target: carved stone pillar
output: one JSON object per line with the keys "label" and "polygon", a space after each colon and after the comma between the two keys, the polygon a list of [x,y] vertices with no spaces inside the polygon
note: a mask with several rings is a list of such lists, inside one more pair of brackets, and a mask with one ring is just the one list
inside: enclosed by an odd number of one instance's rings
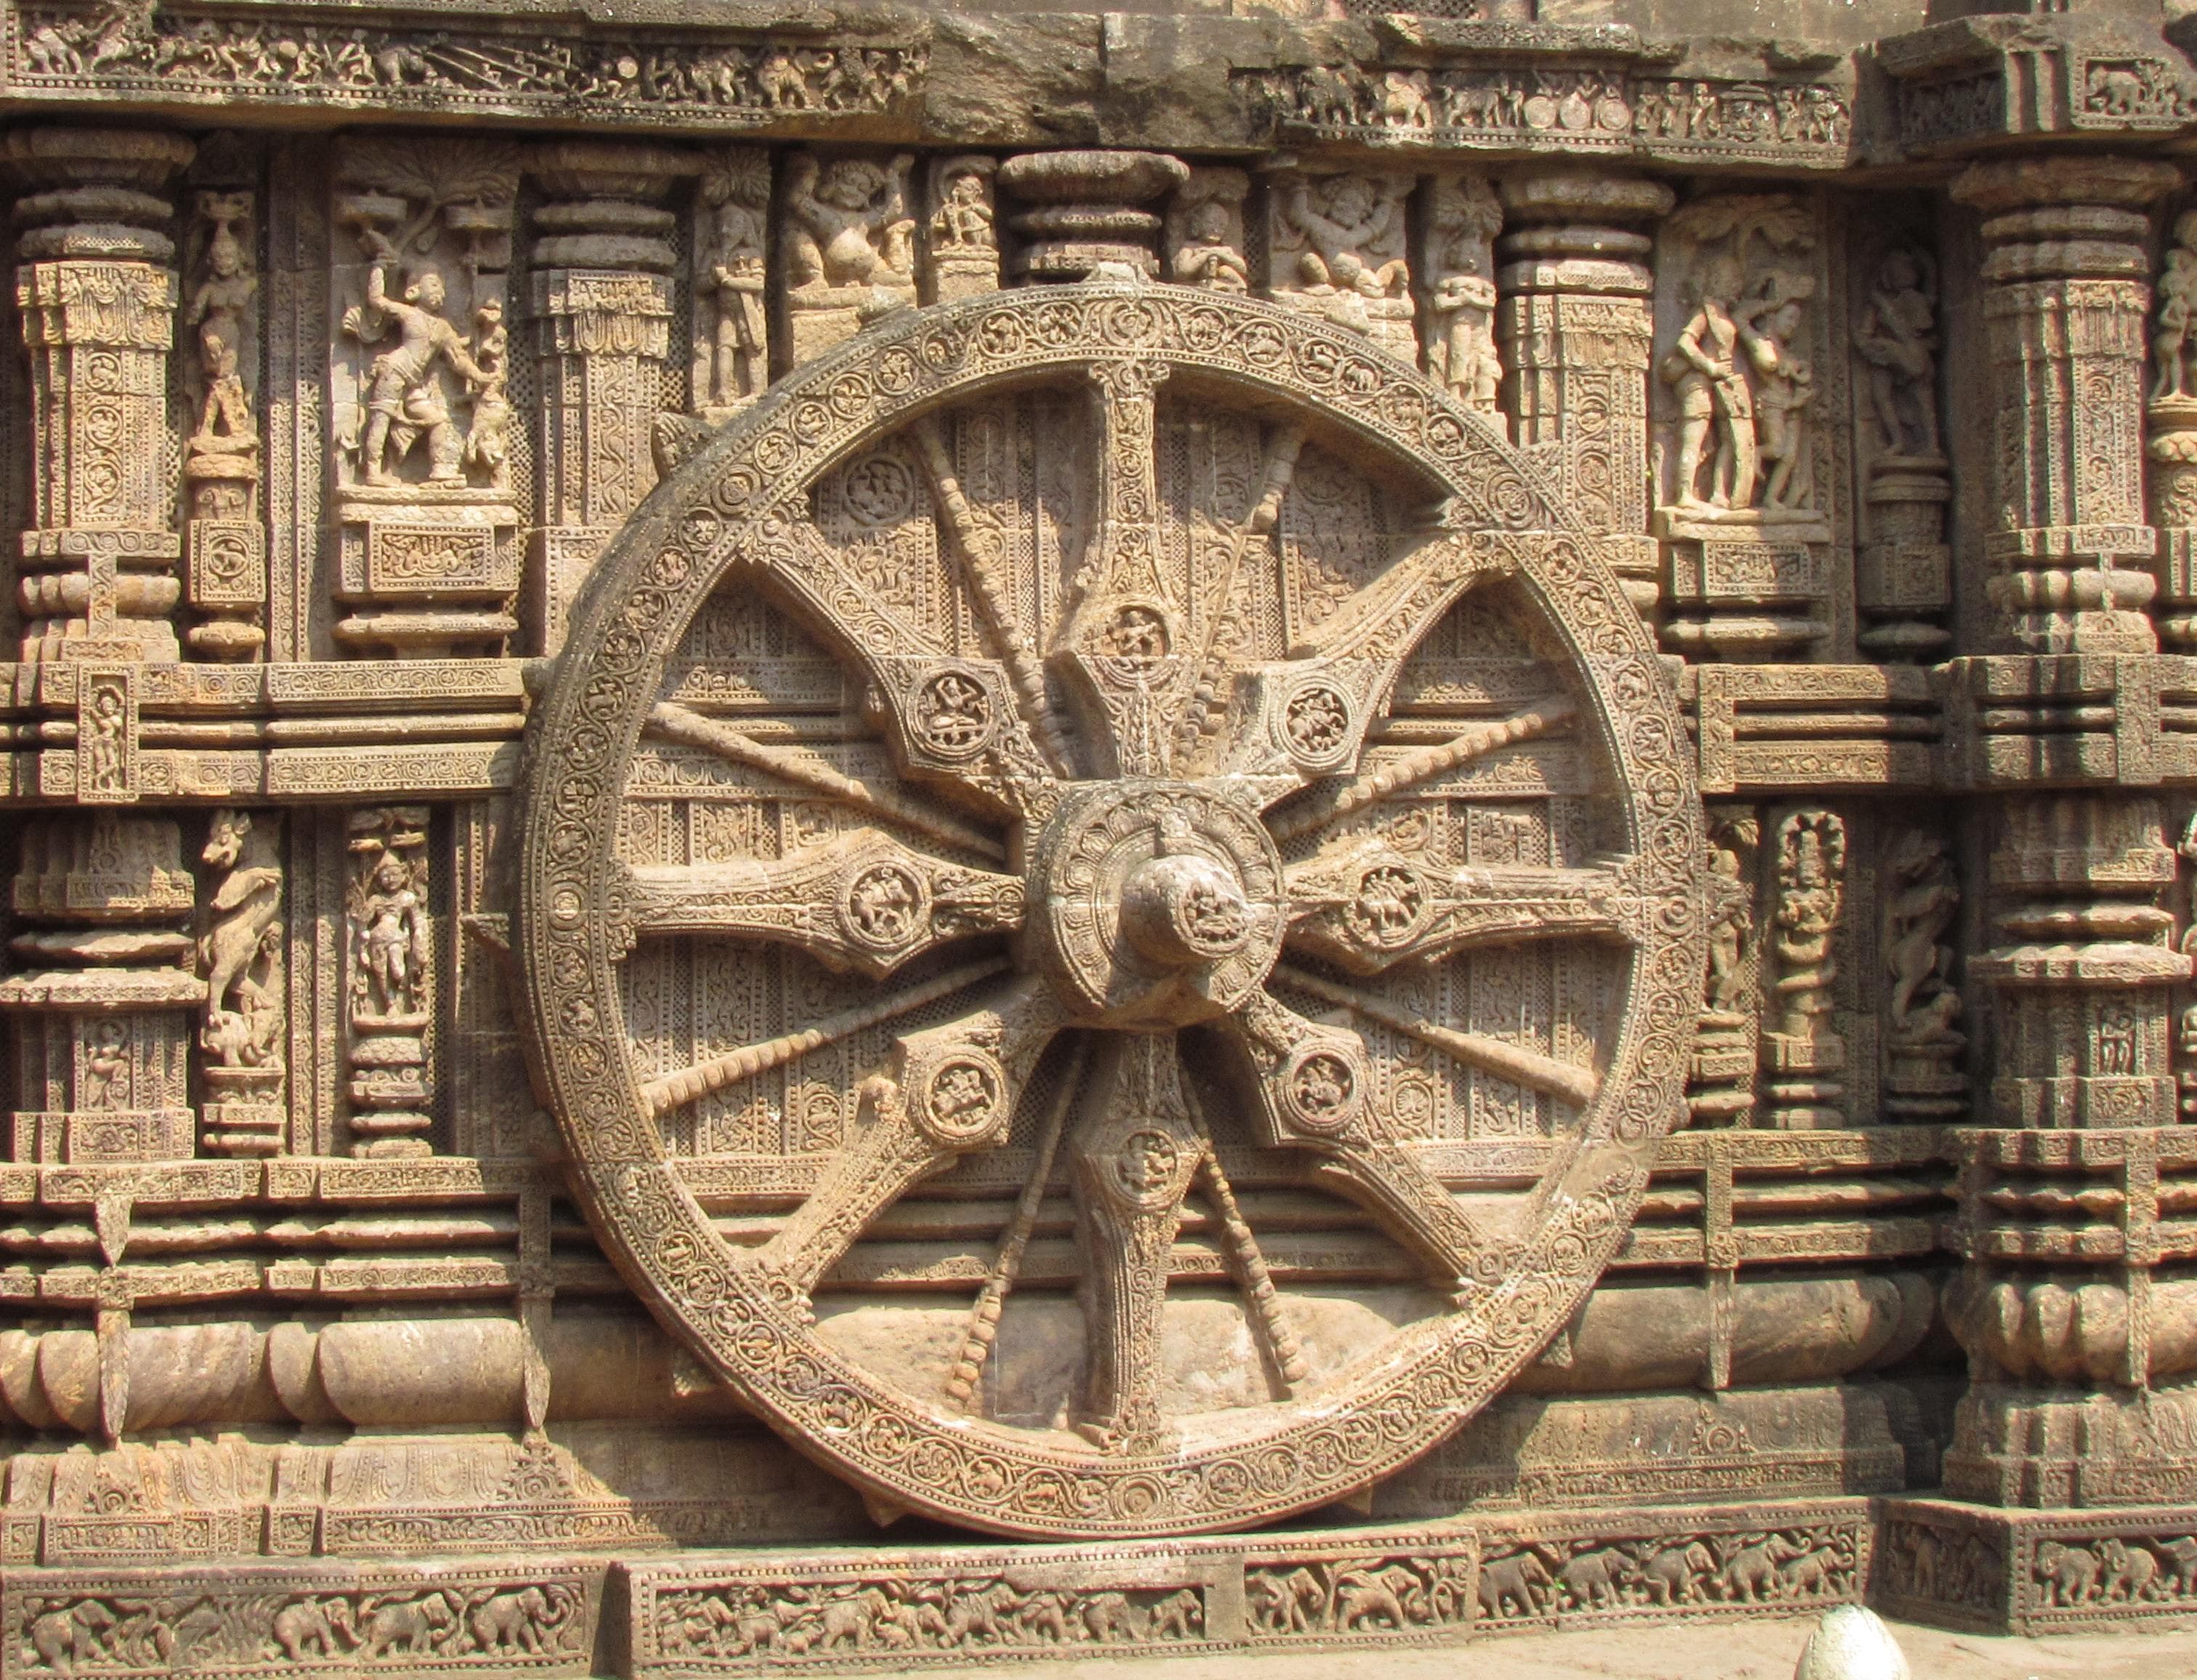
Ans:
{"label": "carved stone pillar", "polygon": [[2163,160],[2062,155],[1974,165],[1952,182],[1953,197],[1985,212],[1984,303],[1997,437],[1993,457],[1997,530],[1986,540],[1997,644],[2020,652],[2153,652],[2157,641],[2145,609],[2158,588],[2150,569],[2157,546],[2142,493],[2148,205],[2179,182],[2179,171]]}
{"label": "carved stone pillar", "polygon": [[194,152],[188,140],[158,132],[40,128],[11,131],[5,150],[16,175],[36,189],[18,200],[17,297],[31,366],[33,518],[21,539],[20,592],[23,660],[176,661],[180,650],[170,617],[182,595],[174,569],[182,550],[172,522],[173,490],[166,449],[168,378],[177,296],[169,200],[159,195]]}
{"label": "carved stone pillar", "polygon": [[1643,617],[1652,617],[1659,596],[1659,551],[1649,531],[1648,379],[1651,356],[1652,238],[1637,229],[1669,212],[1674,194],[1660,182],[1562,169],[1520,175],[1499,183],[1509,229],[1499,242],[1498,333],[1504,375],[1504,405],[1514,417],[1517,443],[1554,454],[1566,501],[1590,530],[1606,532],[1605,550]]}
{"label": "carved stone pillar", "polygon": [[1007,159],[998,172],[999,185],[1023,206],[1009,223],[1023,241],[1009,264],[1012,275],[1024,281],[1073,281],[1090,278],[1104,264],[1149,277],[1158,272],[1155,247],[1162,217],[1146,207],[1189,181],[1191,171],[1180,160],[1162,154],[1125,151],[1065,151],[1022,154]]}
{"label": "carved stone pillar", "polygon": [[1991,865],[2004,944],[1971,963],[1970,973],[1998,994],[1997,1067],[1988,1124],[1998,1130],[1954,1134],[1962,1173],[1963,1272],[1948,1299],[1948,1319],[1969,1353],[1972,1377],[1943,1466],[1948,1494],[1993,1505],[2068,1506],[2186,1500],[2197,1487],[2197,1456],[2187,1448],[2197,1413],[2180,1391],[2151,1393],[2161,1143],[2176,1121],[2176,1086],[2169,1066],[2170,994],[2192,965],[2172,945],[2173,916],[2156,901],[2175,878],[2175,861],[2155,802],[2046,796],[2010,803]]}
{"label": "carved stone pillar", "polygon": [[695,166],[681,154],[649,148],[565,141],[539,149],[534,165],[549,200],[536,210],[532,308],[538,325],[542,449],[540,466],[542,510],[528,608],[542,652],[554,655],[562,646],[568,610],[596,555],[657,481],[651,434],[664,402],[663,386],[671,316],[674,215],[659,204],[675,178]]}
{"label": "carved stone pillar", "polygon": [[194,1152],[194,1116],[188,1104],[188,1062],[193,1016],[207,991],[188,966],[194,942],[183,926],[194,899],[193,880],[181,863],[179,831],[173,820],[102,813],[37,820],[24,826],[20,868],[13,883],[13,910],[26,929],[14,940],[15,954],[33,966],[0,982],[0,1010],[14,1016],[18,1101],[12,1117],[12,1158],[19,1162],[134,1162],[189,1159]]}

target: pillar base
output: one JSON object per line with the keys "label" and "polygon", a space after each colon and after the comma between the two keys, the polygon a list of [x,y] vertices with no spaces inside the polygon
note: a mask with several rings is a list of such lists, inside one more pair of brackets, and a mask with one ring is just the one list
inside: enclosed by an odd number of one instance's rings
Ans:
{"label": "pillar base", "polygon": [[2034,1635],[2145,1625],[2197,1623],[2197,1503],[2172,1507],[2009,1510],[1930,1497],[1900,1497],[1881,1503],[1871,1601],[1881,1612],[1904,1619],[1994,1634]]}

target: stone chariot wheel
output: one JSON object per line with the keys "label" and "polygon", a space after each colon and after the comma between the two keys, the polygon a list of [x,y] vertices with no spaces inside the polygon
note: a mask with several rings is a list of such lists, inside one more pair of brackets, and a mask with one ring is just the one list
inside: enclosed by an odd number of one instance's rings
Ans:
{"label": "stone chariot wheel", "polygon": [[1702,970],[1700,809],[1678,716],[1634,607],[1533,468],[1491,425],[1344,330],[1266,304],[1174,288],[1105,284],[1017,292],[895,317],[783,381],[658,490],[613,546],[580,610],[530,737],[520,939],[540,1060],[594,1228],[665,1326],[787,1440],[890,1509],[1029,1537],[1156,1536],[1242,1528],[1363,1491],[1449,1435],[1532,1358],[1591,1289],[1633,1216],[1655,1139],[1675,1121]]}

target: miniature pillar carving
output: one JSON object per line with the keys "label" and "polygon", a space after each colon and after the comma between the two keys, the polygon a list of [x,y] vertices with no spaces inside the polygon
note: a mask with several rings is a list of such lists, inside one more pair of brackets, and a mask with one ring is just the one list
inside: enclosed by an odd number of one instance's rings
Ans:
{"label": "miniature pillar carving", "polygon": [[1150,278],[1159,271],[1154,249],[1163,218],[1146,207],[1191,180],[1191,169],[1176,158],[1150,152],[1064,151],[1021,154],[1006,160],[997,174],[998,185],[1023,207],[1010,218],[1010,227],[1023,239],[1008,267],[1017,279],[1027,281],[1073,281],[1092,277],[1104,269]]}
{"label": "miniature pillar carving", "polygon": [[1689,1110],[1697,1126],[1743,1125],[1754,1108],[1759,1020],[1756,1007],[1755,885],[1760,835],[1759,820],[1750,811],[1728,814],[1710,826],[1707,879],[1710,924],[1708,971],[1690,1071]]}
{"label": "miniature pillar carving", "polygon": [[351,880],[346,901],[345,980],[352,1153],[369,1159],[429,1155],[434,1092],[428,1041],[433,1021],[433,941],[426,858],[428,813],[425,807],[397,807],[355,811],[350,820]]}
{"label": "miniature pillar carving", "polygon": [[1997,530],[1986,541],[1998,646],[2020,652],[2154,652],[2157,640],[2144,610],[2158,588],[2151,571],[2157,540],[2145,519],[2142,475],[2143,358],[2147,316],[2146,206],[2178,182],[2178,171],[2163,160],[2066,156],[1974,165],[1953,182],[1952,195],[1984,212],[1985,322],[1997,437],[1993,453]]}
{"label": "miniature pillar carving", "polygon": [[539,149],[534,165],[549,200],[533,212],[541,236],[534,245],[533,308],[539,326],[542,455],[540,468],[542,515],[529,607],[542,653],[554,654],[563,643],[566,615],[588,571],[605,544],[657,482],[651,439],[657,414],[666,407],[663,390],[672,304],[670,275],[677,261],[670,237],[676,218],[658,202],[677,177],[696,167],[680,154],[649,148],[565,141]]}
{"label": "miniature pillar carving", "polygon": [[1659,550],[1649,531],[1648,380],[1653,338],[1650,313],[1652,238],[1637,229],[1668,213],[1674,196],[1661,182],[1574,171],[1549,171],[1507,178],[1499,186],[1509,229],[1499,242],[1498,327],[1508,407],[1520,445],[1553,451],[1566,500],[1591,529],[1605,532],[1604,548],[1643,617],[1652,617],[1658,598]]}
{"label": "miniature pillar carving", "polygon": [[1000,277],[994,196],[995,160],[982,154],[936,158],[930,163],[924,248],[927,303],[947,303],[999,290]]}
{"label": "miniature pillar carving", "polygon": [[1869,654],[1892,662],[1935,658],[1951,643],[1951,633],[1939,622],[1951,606],[1951,551],[1945,542],[1945,511],[1952,494],[1939,423],[1937,374],[1939,284],[1937,258],[1921,240],[1897,239],[1878,245],[1857,287],[1851,335],[1864,397],[1860,429],[1865,469],[1866,538],[1857,553],[1857,605],[1867,623],[1858,640]]}
{"label": "miniature pillar carving", "polygon": [[1956,953],[1948,942],[1962,901],[1950,851],[1942,836],[1919,829],[1905,831],[1887,853],[1880,883],[1882,924],[1880,946],[1890,988],[1886,1004],[1884,1109],[1893,1118],[1928,1121],[1958,1115],[1965,1106],[1967,1080],[1957,1063],[1967,1038],[1953,1026],[1964,1005],[1951,971]]}
{"label": "miniature pillar carving", "polygon": [[182,594],[174,571],[182,547],[172,526],[173,488],[165,470],[168,372],[177,297],[170,203],[159,194],[194,151],[183,137],[154,132],[39,128],[11,131],[6,153],[18,176],[38,189],[18,200],[17,298],[31,365],[33,517],[21,540],[22,658],[170,661],[180,657],[171,616]]}
{"label": "miniature pillar carving", "polygon": [[16,955],[35,966],[0,983],[0,1009],[15,1016],[18,1103],[13,1115],[12,1157],[18,1162],[133,1162],[188,1159],[194,1150],[187,1075],[193,1018],[207,988],[189,970],[194,944],[183,925],[194,901],[192,878],[181,865],[180,831],[172,820],[102,814],[37,820],[26,825],[13,895],[14,913],[27,928],[14,941]]}

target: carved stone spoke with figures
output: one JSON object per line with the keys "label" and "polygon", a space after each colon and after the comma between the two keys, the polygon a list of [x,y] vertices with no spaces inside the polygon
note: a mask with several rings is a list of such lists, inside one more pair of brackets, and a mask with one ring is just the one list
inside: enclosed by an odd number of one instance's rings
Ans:
{"label": "carved stone spoke with figures", "polygon": [[[1499,1388],[1580,1301],[1626,1229],[1656,1138],[1678,1118],[1683,1050],[1700,1002],[1701,837],[1687,742],[1635,607],[1500,428],[1324,316],[1212,292],[1101,279],[889,314],[707,442],[612,548],[536,724],[521,945],[543,1062],[593,1222],[710,1371],[872,1501],[1014,1535],[1182,1534],[1238,1526],[1350,1494],[1432,1446]],[[1368,1266],[1391,1283],[1362,1299],[1334,1288]],[[777,649],[718,681],[728,645]]]}

